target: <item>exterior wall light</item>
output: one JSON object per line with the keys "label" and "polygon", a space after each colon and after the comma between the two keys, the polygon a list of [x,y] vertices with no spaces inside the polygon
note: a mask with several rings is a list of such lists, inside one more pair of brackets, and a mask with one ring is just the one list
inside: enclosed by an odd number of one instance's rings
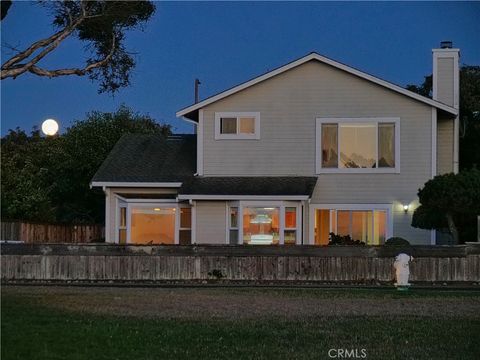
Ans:
{"label": "exterior wall light", "polygon": [[404,204],[403,207],[404,212],[407,213],[409,209],[409,205],[408,204]]}

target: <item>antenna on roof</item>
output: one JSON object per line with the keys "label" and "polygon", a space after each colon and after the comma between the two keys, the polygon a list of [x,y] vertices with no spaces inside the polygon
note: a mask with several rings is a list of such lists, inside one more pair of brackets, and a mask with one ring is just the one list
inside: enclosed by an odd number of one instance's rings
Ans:
{"label": "antenna on roof", "polygon": [[195,80],[194,90],[195,104],[199,102],[199,86],[201,83],[199,79],[197,77]]}

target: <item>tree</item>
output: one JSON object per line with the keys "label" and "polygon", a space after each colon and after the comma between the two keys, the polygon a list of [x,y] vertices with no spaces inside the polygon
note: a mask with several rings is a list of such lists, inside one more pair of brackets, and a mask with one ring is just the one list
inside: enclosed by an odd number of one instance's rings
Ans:
{"label": "tree", "polygon": [[171,133],[170,126],[157,123],[149,116],[136,113],[126,106],[122,106],[114,113],[92,112],[88,114],[85,120],[75,122],[64,135],[43,138],[35,128],[30,137],[21,129],[11,130],[1,141],[2,159],[2,195],[2,218],[69,223],[98,223],[104,220],[104,193],[99,189],[90,189],[89,185],[93,176],[120,137],[127,133],[137,133],[167,135]]}
{"label": "tree", "polygon": [[448,230],[456,243],[468,241],[475,241],[475,228],[476,218],[480,213],[480,170],[473,168],[468,170],[464,170],[456,174],[451,173],[437,176],[426,182],[423,188],[419,190],[418,194],[420,205],[414,212],[411,226],[424,229],[434,229],[444,231]]}
{"label": "tree", "polygon": [[1,5],[0,14],[0,21],[4,19],[6,16],[12,4],[12,1],[10,0],[1,0],[0,5]]}
{"label": "tree", "polygon": [[[15,55],[3,63],[1,70],[1,79],[14,78],[26,73],[30,73],[38,76],[55,77],[71,75],[83,76],[87,75],[93,80],[100,82],[99,92],[113,92],[130,84],[130,73],[135,65],[134,59],[124,46],[125,35],[127,31],[141,28],[151,17],[155,10],[154,4],[150,1],[73,1],[64,1],[39,1],[53,13],[53,25],[59,30],[49,37],[35,42],[22,51],[16,51]],[[84,49],[89,49],[90,53],[83,67],[55,69],[50,70],[40,66],[39,62],[52,52],[57,49],[59,45],[69,37],[74,37],[85,43]],[[9,6],[4,4],[2,0],[2,19],[7,13]]]}
{"label": "tree", "polygon": [[[460,127],[459,162],[460,169],[469,169],[475,166],[480,169],[480,66],[473,66],[463,65],[460,70],[460,112],[459,116],[460,122]],[[415,92],[423,96],[432,97],[432,74],[425,77],[424,82],[420,85],[407,85],[407,89]]]}
{"label": "tree", "polygon": [[48,180],[48,170],[52,165],[52,156],[54,138],[46,139],[42,138],[38,129],[34,128],[29,137],[23,130],[17,128],[4,137],[1,142],[1,200],[2,218],[34,220],[47,222],[55,220],[55,210],[50,198],[51,184]]}

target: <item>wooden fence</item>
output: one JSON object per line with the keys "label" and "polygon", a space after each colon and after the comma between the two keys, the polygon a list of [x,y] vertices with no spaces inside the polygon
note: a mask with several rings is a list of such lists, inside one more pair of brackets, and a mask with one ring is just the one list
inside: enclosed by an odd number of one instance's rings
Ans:
{"label": "wooden fence", "polygon": [[[78,245],[21,245],[7,244],[2,247],[1,272],[2,282],[97,282],[101,283],[170,282],[203,282],[211,280],[238,283],[322,283],[365,284],[393,283],[394,274],[393,266],[394,256],[400,250],[390,247],[325,247],[303,246],[290,247],[208,246],[160,246]],[[480,284],[480,245],[461,245],[457,246],[411,246],[411,253],[415,258],[411,265],[411,281],[419,283],[447,283]]]}
{"label": "wooden fence", "polygon": [[1,221],[1,240],[10,241],[22,241],[26,243],[87,243],[97,241],[102,241],[104,238],[104,226],[99,224],[89,225],[70,225],[48,224],[21,222],[5,222]]}

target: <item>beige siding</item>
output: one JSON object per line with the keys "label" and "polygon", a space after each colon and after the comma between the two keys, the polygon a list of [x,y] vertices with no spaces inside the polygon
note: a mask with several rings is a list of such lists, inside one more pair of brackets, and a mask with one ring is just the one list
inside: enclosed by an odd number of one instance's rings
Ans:
{"label": "beige siding", "polygon": [[[369,203],[393,203],[396,210],[394,218],[394,234],[404,236],[420,243],[429,243],[431,233],[411,228],[410,223],[410,214],[405,215],[400,206],[404,203],[414,203],[418,189],[431,177],[431,107],[413,100],[324,64],[312,61],[210,105],[204,108],[204,176],[239,175],[293,175],[312,176],[315,172],[315,118],[320,117],[399,117],[401,133],[400,174],[328,174],[320,175],[311,203]],[[261,115],[261,140],[214,140],[214,114],[221,111],[258,111]]]}
{"label": "beige siding", "polygon": [[438,136],[437,139],[437,174],[443,174],[448,173],[453,171],[453,153],[454,131],[454,121],[449,119],[444,120],[438,120],[437,131]]}
{"label": "beige siding", "polygon": [[451,106],[454,106],[454,58],[443,58],[439,57],[437,65],[437,100]]}
{"label": "beige siding", "polygon": [[201,244],[226,244],[226,203],[219,201],[203,201],[201,202],[196,202],[196,206],[195,210],[196,214],[196,243]]}

